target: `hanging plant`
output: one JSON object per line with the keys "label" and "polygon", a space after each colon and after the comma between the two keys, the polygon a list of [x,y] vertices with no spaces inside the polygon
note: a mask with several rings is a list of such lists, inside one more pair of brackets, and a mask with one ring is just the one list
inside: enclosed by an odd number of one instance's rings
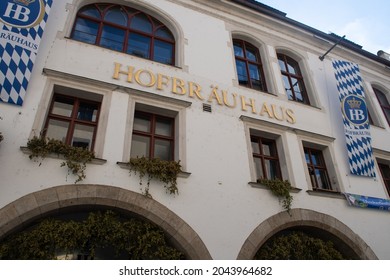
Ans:
{"label": "hanging plant", "polygon": [[184,254],[175,248],[169,245],[163,230],[150,222],[134,218],[120,216],[112,211],[107,211],[103,213],[99,212],[93,212],[89,213],[86,219],[80,221],[70,220],[64,220],[49,218],[44,220],[30,228],[10,236],[0,242],[0,260],[25,260],[74,259],[78,255],[83,258],[94,259],[121,259],[144,260],[176,260],[185,258]]}
{"label": "hanging plant", "polygon": [[180,161],[167,161],[156,158],[136,157],[138,158],[131,158],[129,162],[130,169],[130,173],[139,174],[140,184],[141,186],[143,183],[143,178],[147,175],[147,184],[142,193],[146,196],[151,197],[149,191],[150,181],[153,179],[157,179],[164,183],[164,186],[169,194],[178,194],[177,181],[178,174],[181,172],[181,168]]}
{"label": "hanging plant", "polygon": [[290,193],[292,187],[289,181],[287,180],[284,181],[279,179],[269,180],[271,179],[258,179],[257,182],[269,188],[273,194],[279,198],[279,200],[282,200],[283,206],[283,208],[289,212],[291,209],[293,198]]}
{"label": "hanging plant", "polygon": [[61,167],[67,166],[68,170],[68,174],[72,174],[78,177],[75,182],[76,183],[86,178],[85,169],[86,171],[86,163],[91,161],[95,157],[94,152],[80,147],[74,147],[66,144],[59,140],[51,139],[42,136],[40,137],[35,136],[27,142],[27,148],[32,153],[28,156],[31,160],[35,160],[39,158],[42,160],[49,154],[55,154],[60,155],[64,157],[65,161],[61,163]]}
{"label": "hanging plant", "polygon": [[301,231],[286,231],[272,237],[259,249],[254,258],[256,260],[341,260],[345,259],[341,252],[339,251],[331,240],[324,240]]}

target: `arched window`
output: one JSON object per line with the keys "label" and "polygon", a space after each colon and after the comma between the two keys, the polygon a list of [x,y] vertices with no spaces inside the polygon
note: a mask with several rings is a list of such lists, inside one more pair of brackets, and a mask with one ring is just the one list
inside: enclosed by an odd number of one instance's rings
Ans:
{"label": "arched window", "polygon": [[292,100],[306,104],[310,104],[309,100],[304,83],[303,76],[302,76],[298,62],[290,57],[283,54],[277,53],[278,60],[286,92],[289,100]]}
{"label": "arched window", "polygon": [[235,39],[233,41],[236,66],[238,76],[239,84],[250,88],[263,91],[267,91],[261,59],[258,49],[254,46],[246,41]]}
{"label": "arched window", "polygon": [[85,6],[79,10],[72,32],[71,37],[76,40],[123,52],[140,57],[166,64],[174,65],[175,51],[175,40],[170,30],[161,22],[149,15],[138,10],[121,5],[97,3]]}
{"label": "arched window", "polygon": [[380,90],[376,88],[373,88],[379,103],[385,116],[388,123],[390,126],[390,103],[388,98],[385,93]]}

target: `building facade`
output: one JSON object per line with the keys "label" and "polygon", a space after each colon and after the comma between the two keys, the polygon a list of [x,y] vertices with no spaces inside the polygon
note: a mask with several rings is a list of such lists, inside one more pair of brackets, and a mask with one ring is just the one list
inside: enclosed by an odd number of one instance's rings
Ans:
{"label": "building facade", "polygon": [[[326,34],[288,18],[285,14],[255,1],[233,0],[206,1],[202,0],[104,0],[65,0],[53,1],[22,105],[9,104],[3,95],[0,105],[0,130],[4,138],[0,144],[0,237],[4,238],[31,225],[34,221],[76,209],[108,208],[134,214],[159,226],[188,259],[251,259],[268,239],[285,230],[301,228],[333,241],[349,258],[366,259],[390,259],[390,213],[384,209],[372,209],[350,206],[345,194],[362,195],[386,203],[390,194],[390,60],[365,51],[359,46],[334,34]],[[359,65],[369,117],[374,176],[351,175],[338,88],[332,60],[350,61]],[[75,176],[59,166],[63,160],[52,154],[37,163],[29,159],[28,140],[41,135],[93,151],[96,158],[86,166],[86,178],[75,184]],[[178,194],[170,195],[159,181],[152,179],[149,190],[151,197],[144,195],[146,184],[140,185],[138,176],[129,173],[126,163],[138,156],[180,161],[182,170],[177,181]],[[291,210],[287,212],[268,188],[258,182],[260,178],[288,180],[293,185]],[[319,58],[339,40],[338,45],[322,59]],[[12,2],[27,9],[27,3]]]}

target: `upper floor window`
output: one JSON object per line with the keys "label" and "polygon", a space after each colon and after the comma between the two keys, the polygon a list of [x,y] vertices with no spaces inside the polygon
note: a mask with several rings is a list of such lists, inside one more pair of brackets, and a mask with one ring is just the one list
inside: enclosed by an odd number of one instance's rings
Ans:
{"label": "upper floor window", "polygon": [[139,157],[158,158],[169,161],[174,159],[174,127],[175,129],[174,118],[158,115],[151,113],[139,111],[135,111],[133,127],[133,131],[131,147],[131,158]]}
{"label": "upper floor window", "polygon": [[233,41],[236,66],[239,84],[250,88],[263,91],[267,91],[263,69],[260,56],[259,51],[256,47],[245,41],[235,39]]}
{"label": "upper floor window", "polygon": [[312,148],[304,147],[305,157],[310,177],[313,189],[332,190],[332,187],[330,182],[328,173],[323,155],[322,151]]}
{"label": "upper floor window", "polygon": [[384,182],[385,184],[386,189],[389,195],[390,195],[390,168],[389,164],[382,163],[378,163],[379,168]]}
{"label": "upper floor window", "polygon": [[310,104],[308,96],[305,87],[303,78],[298,62],[290,57],[283,54],[278,53],[277,55],[280,68],[285,89],[289,100],[292,100],[306,104]]}
{"label": "upper floor window", "polygon": [[377,97],[379,103],[382,109],[388,123],[390,126],[390,103],[388,98],[385,93],[384,93],[378,89],[374,88],[373,89]]}
{"label": "upper floor window", "polygon": [[175,40],[170,30],[161,22],[147,14],[132,8],[120,5],[96,3],[84,7],[79,10],[73,29],[71,37],[76,40],[123,52],[140,57],[166,64],[174,65],[175,49]]}
{"label": "upper floor window", "polygon": [[251,140],[253,159],[255,167],[257,179],[282,179],[276,142],[275,140],[261,137],[252,135]]}
{"label": "upper floor window", "polygon": [[100,102],[91,101],[78,98],[77,97],[55,94],[53,97],[49,113],[47,117],[44,134],[47,138],[59,140],[71,146],[85,148],[89,150],[93,150],[97,129],[100,107]]}

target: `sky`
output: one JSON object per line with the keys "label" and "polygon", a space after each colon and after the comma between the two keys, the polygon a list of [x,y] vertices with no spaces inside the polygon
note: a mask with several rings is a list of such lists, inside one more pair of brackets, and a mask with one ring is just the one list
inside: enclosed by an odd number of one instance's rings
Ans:
{"label": "sky", "polygon": [[294,0],[259,0],[257,1],[288,14],[285,16],[326,33],[334,33],[340,36],[346,35],[346,39],[362,46],[364,50],[368,51],[376,55],[380,49],[390,54],[390,1],[388,0]]}

